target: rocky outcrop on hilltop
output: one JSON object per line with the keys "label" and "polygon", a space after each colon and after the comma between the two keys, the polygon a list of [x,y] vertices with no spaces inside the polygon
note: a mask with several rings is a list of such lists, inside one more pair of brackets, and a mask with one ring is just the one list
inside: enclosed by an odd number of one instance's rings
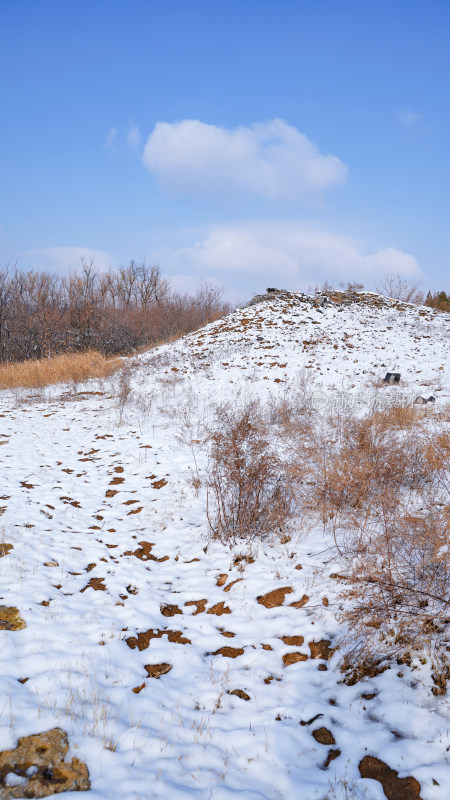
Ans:
{"label": "rocky outcrop on hilltop", "polygon": [[340,308],[354,304],[361,304],[385,308],[392,307],[402,310],[409,305],[401,301],[385,297],[375,293],[366,291],[344,290],[330,290],[326,292],[318,292],[314,294],[309,294],[301,292],[294,292],[286,290],[273,288],[267,288],[266,293],[256,295],[247,303],[245,307],[250,307],[265,302],[288,301],[299,304],[304,303],[316,308],[328,305],[334,305]]}

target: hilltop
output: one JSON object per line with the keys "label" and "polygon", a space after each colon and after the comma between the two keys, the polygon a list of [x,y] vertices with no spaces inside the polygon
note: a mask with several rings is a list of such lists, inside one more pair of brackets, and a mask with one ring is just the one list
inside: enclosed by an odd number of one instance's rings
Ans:
{"label": "hilltop", "polygon": [[[87,767],[79,779],[69,774],[67,788],[85,788],[88,773],[91,799],[136,798],[227,800],[240,795],[246,800],[341,799],[446,800],[450,783],[448,697],[435,691],[431,652],[348,678],[342,671],[343,636],[350,626],[342,617],[346,564],[318,519],[302,517],[292,520],[289,532],[229,543],[212,538],[206,515],[206,492],[211,457],[205,429],[214,423],[216,405],[238,406],[252,400],[275,404],[300,390],[307,410],[320,414],[354,404],[356,410],[411,404],[417,396],[436,398],[417,412],[422,425],[443,429],[450,392],[449,336],[450,314],[407,304],[366,292],[333,292],[317,296],[274,290],[197,331],[131,359],[111,378],[32,391],[3,391],[0,396],[0,459],[2,466],[0,589],[1,692],[3,699],[0,751],[15,749],[18,739],[61,727],[68,737],[69,754]],[[19,797],[31,778],[8,755],[8,773],[0,768],[0,798]],[[387,371],[402,374],[398,386],[382,384]],[[52,776],[39,766],[40,783],[55,790]]]}

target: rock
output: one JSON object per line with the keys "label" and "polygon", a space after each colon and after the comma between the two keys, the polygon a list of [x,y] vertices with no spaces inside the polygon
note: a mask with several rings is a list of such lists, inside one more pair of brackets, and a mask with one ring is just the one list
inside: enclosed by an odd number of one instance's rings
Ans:
{"label": "rock", "polygon": [[75,757],[69,762],[64,760],[69,748],[67,735],[61,728],[55,728],[46,732],[20,738],[16,749],[0,752],[0,797],[4,800],[15,798],[41,798],[63,792],[76,791],[88,791],[90,787],[88,770],[85,764]]}
{"label": "rock", "polygon": [[383,380],[385,383],[390,384],[397,384],[400,382],[401,374],[399,373],[392,373],[388,372]]}
{"label": "rock", "polygon": [[379,781],[382,785],[385,796],[390,800],[421,800],[420,795],[420,785],[417,780],[412,777],[398,779],[398,772],[395,771],[382,761],[372,756],[365,756],[359,764],[359,771],[362,778],[367,778]]}
{"label": "rock", "polygon": [[414,400],[414,404],[418,404],[423,405],[429,403],[434,403],[435,401],[435,397],[433,396],[428,397],[430,398],[424,398],[423,396],[419,396]]}

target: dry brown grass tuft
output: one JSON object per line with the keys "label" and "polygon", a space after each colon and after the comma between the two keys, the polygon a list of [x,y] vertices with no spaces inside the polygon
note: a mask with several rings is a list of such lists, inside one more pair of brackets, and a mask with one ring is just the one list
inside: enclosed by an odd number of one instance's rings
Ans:
{"label": "dry brown grass tuft", "polygon": [[49,358],[4,364],[0,364],[0,389],[27,388],[38,388],[61,382],[81,382],[93,378],[102,378],[109,377],[119,368],[121,363],[120,359],[109,360],[96,351],[88,351],[83,353],[74,353],[61,355]]}

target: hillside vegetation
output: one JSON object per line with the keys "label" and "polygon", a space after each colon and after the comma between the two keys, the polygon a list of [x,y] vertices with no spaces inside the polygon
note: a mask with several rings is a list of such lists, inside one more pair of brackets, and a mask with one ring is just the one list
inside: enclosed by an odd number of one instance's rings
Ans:
{"label": "hillside vegetation", "polygon": [[[450,668],[449,560],[450,556],[450,313],[351,287],[308,294],[273,290],[197,330],[129,358],[99,361],[100,378],[61,372],[61,383],[1,391],[0,461],[2,466],[0,569],[0,644],[3,656],[0,691],[4,698],[0,752],[0,797],[45,795],[51,791],[88,790],[92,800],[132,798],[230,800],[239,794],[249,800],[447,800],[450,781],[448,708]],[[29,758],[38,759],[36,772],[28,773]]]}

